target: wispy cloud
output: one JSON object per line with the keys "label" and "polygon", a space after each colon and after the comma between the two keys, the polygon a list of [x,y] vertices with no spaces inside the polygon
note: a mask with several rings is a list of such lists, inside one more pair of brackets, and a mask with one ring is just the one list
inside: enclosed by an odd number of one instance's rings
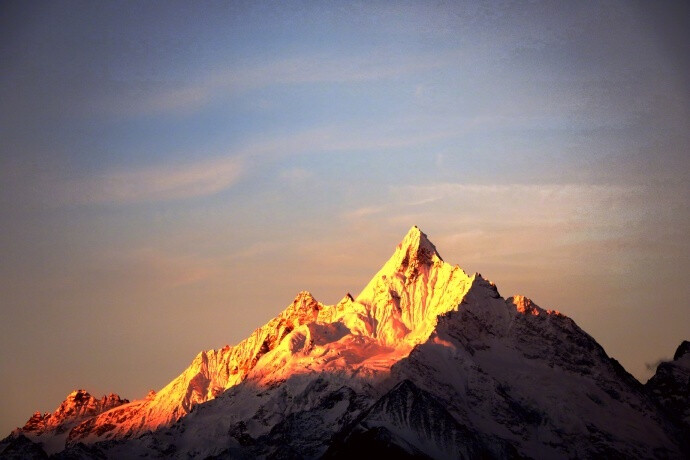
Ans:
{"label": "wispy cloud", "polygon": [[[43,199],[60,204],[126,204],[142,202],[168,201],[213,195],[231,187],[252,168],[293,155],[354,152],[379,152],[396,148],[404,148],[422,145],[451,137],[455,134],[452,130],[432,131],[426,134],[415,134],[405,135],[394,131],[380,132],[370,129],[353,138],[351,126],[317,128],[279,137],[252,141],[236,147],[224,155],[195,162],[179,163],[175,165],[155,165],[138,168],[105,171],[80,178],[64,179],[56,178],[50,170],[45,173],[46,179],[37,188],[43,192]],[[313,177],[313,172],[303,168],[284,169],[280,174],[281,179],[291,182],[300,182]]]}
{"label": "wispy cloud", "polygon": [[341,153],[352,152],[369,152],[376,153],[394,149],[401,150],[409,148],[423,146],[454,138],[459,135],[458,130],[451,127],[431,128],[422,132],[410,132],[410,128],[406,122],[390,121],[390,125],[385,127],[349,125],[327,126],[306,130],[289,135],[250,143],[246,146],[237,150],[237,154],[249,158],[263,157],[268,158],[284,157],[297,154]]}
{"label": "wispy cloud", "polygon": [[385,79],[416,72],[429,70],[446,65],[451,57],[458,56],[459,52],[453,51],[448,53],[439,53],[435,55],[390,56],[383,52],[369,56],[357,56],[336,58],[324,55],[283,58],[261,65],[226,71],[213,80],[218,86],[243,87],[253,87],[277,84],[324,83],[339,83],[369,81]]}
{"label": "wispy cloud", "polygon": [[302,56],[276,59],[267,63],[249,63],[242,67],[232,68],[201,76],[195,82],[180,86],[166,86],[158,89],[150,88],[145,97],[138,93],[127,99],[127,103],[119,105],[119,109],[127,111],[156,112],[195,110],[203,106],[215,98],[235,94],[254,89],[271,86],[309,84],[344,84],[379,81],[437,69],[456,62],[461,53],[455,49],[447,52],[423,55],[392,56],[382,52],[366,56],[334,57],[322,55]]}
{"label": "wispy cloud", "polygon": [[536,183],[529,184],[521,183],[481,184],[473,183],[459,183],[446,182],[426,185],[401,186],[393,189],[419,194],[438,199],[446,196],[468,194],[523,194],[527,193],[544,198],[549,197],[559,197],[586,194],[604,195],[606,196],[642,190],[640,186],[630,185],[604,184],[569,183],[562,184]]}
{"label": "wispy cloud", "polygon": [[571,257],[585,245],[598,248],[610,254],[621,252],[621,248],[640,236],[649,218],[644,209],[644,196],[649,190],[638,185],[572,183],[568,184],[509,183],[491,184],[463,183],[439,183],[437,184],[391,186],[386,204],[378,207],[363,206],[341,214],[344,219],[354,226],[364,220],[371,229],[373,220],[380,231],[401,231],[413,224],[417,224],[433,233],[436,243],[445,248],[461,250],[464,259],[473,263],[485,263],[489,260],[503,260],[507,257],[518,256],[522,264],[538,256],[544,265],[551,256],[553,265],[560,266],[564,258]]}
{"label": "wispy cloud", "polygon": [[[462,212],[487,210],[500,211],[502,220],[513,218],[518,221],[523,221],[527,217],[540,217],[550,220],[577,212],[580,217],[592,217],[594,213],[607,210],[617,204],[637,199],[649,188],[638,185],[598,184],[577,183],[555,184],[535,183],[531,184],[515,183],[489,184],[459,183],[440,183],[425,185],[393,186],[390,191],[398,200],[402,200],[410,206],[421,206],[444,200],[449,200],[456,204],[463,203]],[[629,205],[614,209],[621,214]],[[635,217],[628,214],[629,219]]]}
{"label": "wispy cloud", "polygon": [[120,247],[116,250],[111,248],[102,248],[91,254],[90,259],[76,263],[63,272],[50,275],[50,283],[67,291],[74,291],[96,283],[100,280],[108,280],[101,286],[116,291],[125,286],[129,289],[166,290],[199,284],[217,279],[223,274],[223,261],[215,258],[184,254],[177,250],[145,246],[133,248]]}
{"label": "wispy cloud", "polygon": [[347,220],[359,219],[366,218],[378,214],[382,212],[384,208],[379,206],[365,206],[367,207],[362,207],[343,213],[342,217]]}
{"label": "wispy cloud", "polygon": [[300,184],[309,179],[313,177],[313,172],[303,168],[295,167],[296,168],[291,168],[281,171],[279,175],[281,179],[291,184]]}
{"label": "wispy cloud", "polygon": [[195,163],[173,166],[163,166],[123,171],[106,172],[83,179],[69,181],[59,185],[62,202],[74,204],[123,204],[127,203],[181,199],[215,194],[233,185],[238,179],[243,169],[243,164],[240,158],[230,157]]}

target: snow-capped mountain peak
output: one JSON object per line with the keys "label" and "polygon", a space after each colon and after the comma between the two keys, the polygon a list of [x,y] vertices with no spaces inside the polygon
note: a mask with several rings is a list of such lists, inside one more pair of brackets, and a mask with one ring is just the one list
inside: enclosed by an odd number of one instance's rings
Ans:
{"label": "snow-capped mountain peak", "polygon": [[81,390],[71,393],[54,414],[36,414],[6,442],[10,449],[27,449],[33,439],[51,453],[67,447],[74,456],[124,458],[135,456],[194,457],[343,457],[381,451],[398,456],[465,457],[680,457],[684,448],[679,436],[690,426],[687,389],[690,384],[690,345],[684,341],[672,362],[661,365],[657,374],[644,388],[567,316],[542,308],[523,295],[503,299],[495,285],[477,273],[470,275],[443,260],[425,234],[416,226],[410,229],[388,260],[355,298],[348,293],[335,305],[326,305],[302,290],[285,309],[238,344],[200,352],[185,371],[160,390],[130,403],[114,395],[97,400]]}
{"label": "snow-capped mountain peak", "polygon": [[437,316],[456,308],[471,285],[473,278],[468,276],[462,269],[444,262],[435,247],[418,227],[414,226],[408,232],[391,257],[356,298],[356,302],[366,307],[372,319],[374,336],[384,344],[394,346],[404,343],[412,346],[427,338],[433,328]]}
{"label": "snow-capped mountain peak", "polygon": [[47,413],[43,414],[36,412],[29,420],[22,430],[27,431],[38,431],[55,428],[66,423],[71,423],[90,416],[93,416],[110,409],[129,402],[128,400],[124,399],[113,393],[98,399],[90,395],[86,390],[80,389],[71,392],[53,413]]}
{"label": "snow-capped mountain peak", "polygon": [[434,244],[430,241],[425,233],[420,230],[417,226],[413,226],[398,245],[394,254],[391,259],[394,261],[393,265],[398,267],[400,271],[405,272],[416,265],[430,265],[443,261]]}
{"label": "snow-capped mountain peak", "polygon": [[59,406],[51,413],[44,413],[36,412],[21,429],[17,429],[14,433],[21,433],[43,443],[45,450],[49,452],[61,450],[64,446],[71,429],[79,424],[113,408],[129,403],[129,401],[113,393],[98,399],[89,394],[86,390],[79,389],[71,392]]}

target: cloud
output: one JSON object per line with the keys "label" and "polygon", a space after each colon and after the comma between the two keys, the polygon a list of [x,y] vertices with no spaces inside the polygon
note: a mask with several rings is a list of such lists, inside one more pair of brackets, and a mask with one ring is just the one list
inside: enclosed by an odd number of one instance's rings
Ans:
{"label": "cloud", "polygon": [[224,86],[230,88],[247,88],[283,84],[322,83],[348,83],[379,80],[391,78],[406,74],[429,70],[446,65],[450,56],[458,53],[398,57],[382,54],[375,56],[363,56],[336,58],[329,56],[304,56],[279,59],[263,65],[230,70],[215,77],[213,81],[219,87]]}
{"label": "cloud", "polygon": [[[456,204],[461,203],[465,204],[462,210],[466,213],[471,210],[501,212],[501,220],[514,219],[521,222],[526,218],[539,217],[548,220],[558,219],[577,211],[579,218],[592,217],[599,212],[606,211],[616,204],[629,204],[648,192],[648,187],[639,185],[595,184],[578,183],[562,184],[533,184],[511,183],[493,184],[459,183],[437,183],[439,184],[396,186],[391,187],[391,193],[401,202],[413,206],[421,206],[444,200],[450,200]],[[618,214],[623,213],[627,206],[612,210]],[[635,217],[628,214],[629,219]]]}
{"label": "cloud", "polygon": [[650,250],[642,242],[649,240],[645,233],[651,217],[647,211],[646,196],[649,192],[648,187],[637,185],[571,183],[567,184],[508,183],[499,184],[447,183],[390,186],[386,204],[376,207],[363,206],[341,215],[352,225],[358,225],[364,219],[367,225],[392,234],[403,231],[415,223],[432,235],[437,245],[459,253],[466,263],[480,265],[509,261],[526,266],[538,260],[542,266],[562,267],[564,263],[581,263],[598,258],[607,262],[609,271],[625,271],[635,254]]}
{"label": "cloud", "polygon": [[229,157],[185,165],[152,167],[134,170],[105,172],[88,178],[70,181],[59,185],[63,202],[74,204],[124,204],[128,203],[182,199],[215,194],[233,185],[241,175],[243,168],[241,158]]}
{"label": "cloud", "polygon": [[267,254],[272,255],[285,251],[285,241],[266,241],[260,240],[245,247],[244,247],[230,256],[231,260],[246,259],[253,259],[257,257],[261,257]]}
{"label": "cloud", "polygon": [[[60,205],[87,204],[123,204],[178,200],[213,195],[231,187],[250,170],[292,155],[309,155],[331,153],[345,153],[351,151],[374,152],[418,146],[453,137],[456,133],[448,129],[434,130],[424,134],[403,134],[394,129],[384,132],[372,129],[362,130],[357,137],[351,136],[356,127],[350,126],[331,127],[327,126],[278,137],[247,142],[234,148],[230,153],[196,162],[179,163],[174,165],[157,165],[133,169],[104,171],[80,178],[61,178],[54,170],[41,171],[41,181],[35,180],[37,192],[42,195],[42,200]],[[296,167],[279,172],[281,179],[291,182],[300,182],[313,177],[313,172],[303,168]],[[2,173],[9,178],[20,175],[36,175],[19,164]],[[21,182],[13,185],[21,187]]]}
{"label": "cloud", "polygon": [[400,150],[427,145],[455,138],[460,134],[453,126],[432,127],[421,132],[410,127],[412,123],[404,119],[396,122],[389,122],[385,128],[378,125],[363,126],[358,124],[340,124],[336,126],[324,126],[277,138],[250,143],[244,148],[238,150],[239,155],[255,158],[259,156],[270,157],[283,157],[297,154],[301,155],[306,154],[359,152],[371,152],[375,153],[393,150]]}
{"label": "cloud", "polygon": [[222,278],[224,271],[222,261],[215,258],[181,253],[175,249],[165,249],[148,246],[132,248],[102,248],[91,254],[89,259],[71,264],[64,272],[51,274],[48,282],[66,292],[75,292],[94,286],[115,292],[121,291],[125,285],[128,290],[135,289],[165,291],[171,289],[198,285]]}
{"label": "cloud", "polygon": [[279,175],[281,179],[293,184],[297,184],[301,183],[310,178],[313,177],[313,173],[310,171],[303,168],[296,167],[281,171]]}
{"label": "cloud", "polygon": [[349,211],[344,213],[342,217],[347,220],[353,220],[365,218],[375,215],[380,214],[385,208],[378,206],[366,206]]}
{"label": "cloud", "polygon": [[[36,116],[62,119],[66,116],[80,118],[103,114],[119,117],[133,117],[157,115],[189,115],[214,102],[262,88],[302,85],[347,85],[398,79],[446,67],[458,62],[460,51],[453,51],[411,55],[390,55],[383,51],[375,51],[362,55],[338,56],[318,54],[287,57],[257,58],[254,62],[234,63],[226,67],[214,66],[214,70],[201,70],[185,71],[185,79],[160,74],[153,78],[136,78],[132,76],[105,79],[100,75],[78,73],[79,67],[71,70],[79,74],[72,78],[18,79],[12,87],[16,89],[7,95],[7,106],[14,109],[5,115],[18,123],[27,122],[35,123]],[[275,102],[259,97],[253,104],[254,111],[271,109]],[[41,96],[48,91],[55,96],[50,98]],[[41,87],[48,81],[52,85],[48,88]]]}
{"label": "cloud", "polygon": [[[294,155],[356,152],[380,152],[386,150],[410,148],[456,137],[457,133],[454,129],[431,129],[422,134],[416,133],[408,133],[408,127],[404,122],[386,130],[376,129],[379,127],[364,127],[352,125],[324,126],[306,130],[283,136],[247,142],[244,146],[240,146],[233,151],[234,155],[244,159],[248,162],[256,163],[262,160],[273,160]],[[309,171],[296,169],[292,171],[283,171],[282,175],[303,176]]]}
{"label": "cloud", "polygon": [[644,196],[648,191],[645,187],[637,185],[571,183],[565,184],[510,183],[488,184],[450,182],[421,185],[392,185],[383,205],[363,204],[341,214],[340,218],[351,227],[365,226],[370,231],[395,235],[416,224],[430,234],[438,246],[462,255],[462,259],[470,268],[491,264],[517,264],[523,269],[538,262],[541,266],[561,268],[565,264],[584,264],[596,258],[607,261],[609,271],[624,271],[630,261],[631,248],[642,248],[639,242],[648,216],[644,213]]}
{"label": "cloud", "polygon": [[[365,56],[353,56],[336,58],[324,55],[300,56],[276,59],[267,63],[256,63],[203,75],[190,84],[174,86],[165,85],[158,88],[148,88],[144,96],[140,91],[125,92],[124,102],[116,103],[117,110],[129,112],[153,113],[175,111],[197,110],[213,99],[269,86],[312,84],[349,84],[385,80],[437,69],[456,62],[461,53],[455,49],[447,52],[424,55],[400,56],[390,56],[383,52]],[[111,107],[114,101],[109,101]]]}
{"label": "cloud", "polygon": [[123,268],[140,270],[162,287],[175,287],[199,283],[218,274],[220,270],[215,261],[210,259],[166,253],[152,248],[142,248],[131,252],[121,259]]}

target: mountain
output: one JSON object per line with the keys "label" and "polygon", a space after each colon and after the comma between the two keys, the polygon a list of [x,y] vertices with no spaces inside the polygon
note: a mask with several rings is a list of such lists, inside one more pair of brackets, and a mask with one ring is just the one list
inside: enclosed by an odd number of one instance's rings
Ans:
{"label": "mountain", "polygon": [[352,425],[344,429],[332,440],[323,458],[332,459],[371,455],[375,453],[388,454],[398,458],[414,457],[458,458],[511,457],[518,458],[517,452],[510,444],[497,438],[487,444],[480,434],[474,432],[458,422],[456,418],[447,410],[444,402],[418,387],[412,381],[405,379],[359,415]]}
{"label": "mountain", "polygon": [[58,425],[61,435],[38,420],[14,432],[0,444],[0,456],[11,458],[18,451],[55,453],[56,458],[129,458],[142,455],[181,458],[340,458],[381,453],[403,458],[561,458],[584,457],[641,458],[682,458],[687,455],[688,355],[687,351],[643,386],[568,317],[556,311],[543,309],[523,295],[502,299],[495,285],[476,273],[471,275],[445,262],[423,232],[413,226],[393,254],[357,297],[347,294],[336,305],[324,305],[302,291],[284,311],[235,346],[200,352],[184,372],[161,390],[143,399],[93,411]]}
{"label": "mountain", "polygon": [[25,438],[41,444],[44,450],[50,452],[62,450],[71,432],[77,425],[98,415],[129,402],[118,395],[112,393],[99,399],[92,396],[85,390],[79,389],[70,393],[54,412],[42,414],[38,411],[30,418],[22,428],[18,428],[13,434],[17,435],[21,434]]}
{"label": "mountain", "polygon": [[684,340],[676,351],[672,361],[659,363],[655,374],[645,385],[649,392],[655,396],[672,420],[681,427],[684,433],[683,438],[686,442],[686,448],[690,447],[690,342]]}

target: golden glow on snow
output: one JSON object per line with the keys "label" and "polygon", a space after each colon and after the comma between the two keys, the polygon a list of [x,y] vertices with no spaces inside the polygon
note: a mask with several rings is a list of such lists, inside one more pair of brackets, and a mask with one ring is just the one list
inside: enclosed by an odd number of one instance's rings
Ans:
{"label": "golden glow on snow", "polygon": [[[187,413],[196,405],[215,398],[224,391],[243,382],[250,382],[258,387],[269,386],[300,374],[317,372],[338,373],[373,380],[386,378],[394,364],[408,355],[415,346],[430,339],[439,346],[454,347],[451,343],[433,334],[440,316],[457,309],[476,281],[496,289],[477,274],[469,276],[461,269],[443,261],[435,247],[417,227],[412,227],[394,253],[355,299],[348,294],[336,305],[325,305],[319,302],[307,291],[300,292],[286,309],[237,345],[200,352],[185,371],[157,393],[150,393],[146,398],[112,409],[77,427],[70,436],[76,441],[92,441],[137,434],[171,424]],[[513,298],[517,313],[538,315],[543,311],[521,295]]]}

